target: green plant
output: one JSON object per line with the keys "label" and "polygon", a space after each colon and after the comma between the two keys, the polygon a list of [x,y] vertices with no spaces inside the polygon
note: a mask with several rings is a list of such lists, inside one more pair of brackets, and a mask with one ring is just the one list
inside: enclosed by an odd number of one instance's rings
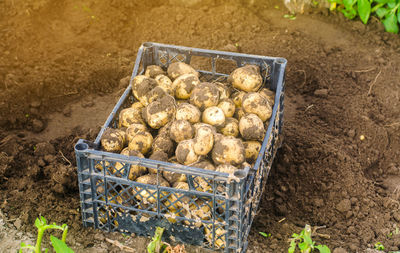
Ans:
{"label": "green plant", "polygon": [[161,239],[162,237],[162,235],[165,229],[160,227],[156,227],[156,230],[151,242],[148,244],[147,249],[148,253],[162,253],[167,252],[166,250],[168,246],[167,244],[163,243]]}
{"label": "green plant", "polygon": [[271,237],[271,233],[260,232],[258,233],[266,238]]}
{"label": "green plant", "polygon": [[374,244],[374,247],[376,250],[383,251],[385,248],[381,242],[378,242]]}
{"label": "green plant", "polygon": [[325,245],[316,245],[316,243],[312,240],[311,235],[312,237],[311,226],[309,225],[305,225],[305,228],[298,234],[294,233],[291,238],[290,241],[290,246],[288,250],[288,253],[294,253],[297,247],[299,248],[301,253],[309,253],[316,249],[321,253],[329,253],[331,252],[329,248]]}
{"label": "green plant", "polygon": [[384,26],[386,31],[393,33],[399,33],[400,17],[400,0],[327,0],[331,3],[330,10],[337,10],[343,13],[346,18],[353,19],[358,16],[360,17],[361,21],[365,24],[367,23],[371,15],[374,14],[380,19]]}
{"label": "green plant", "polygon": [[[44,233],[47,229],[57,229],[63,231],[62,235],[62,239],[60,240],[56,237],[52,235],[50,236],[50,240],[52,245],[54,249],[57,253],[73,253],[73,250],[68,247],[65,242],[68,230],[68,226],[65,224],[59,226],[54,223],[52,224],[47,224],[47,220],[44,217],[40,216],[42,217],[36,219],[35,221],[35,225],[38,229],[38,233],[36,242],[35,246],[27,244],[21,241],[19,253],[23,252],[23,249],[28,249],[33,250],[30,252],[38,253],[42,252],[41,247],[41,245]],[[45,249],[45,252],[48,252],[48,249]]]}

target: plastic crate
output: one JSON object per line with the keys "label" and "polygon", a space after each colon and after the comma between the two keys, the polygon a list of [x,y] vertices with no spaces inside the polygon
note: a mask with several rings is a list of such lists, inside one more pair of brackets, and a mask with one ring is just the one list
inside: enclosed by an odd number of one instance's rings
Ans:
{"label": "plastic crate", "polygon": [[[208,69],[197,69],[201,75],[201,80],[226,79],[229,73],[218,73],[220,61],[230,62],[234,63],[235,67],[251,64],[259,65],[263,78],[264,86],[276,92],[275,101],[272,114],[260,152],[254,166],[237,172],[233,175],[170,163],[100,151],[100,142],[102,135],[107,127],[117,127],[119,110],[131,105],[134,101],[129,85],[110,114],[94,142],[80,139],[75,146],[83,225],[108,231],[116,231],[152,237],[157,226],[166,228],[162,239],[189,244],[198,245],[216,250],[220,249],[226,252],[245,252],[248,244],[247,240],[272,163],[280,142],[279,136],[283,123],[284,86],[286,59],[168,45],[153,43],[144,43],[139,49],[131,79],[143,72],[146,66],[155,64],[166,68],[171,62],[180,61],[193,65],[193,59],[200,58],[202,63],[209,63]],[[128,171],[132,165],[138,165],[157,170],[157,182],[164,171],[185,175],[190,187],[189,191],[156,185],[143,184],[127,179]]]}

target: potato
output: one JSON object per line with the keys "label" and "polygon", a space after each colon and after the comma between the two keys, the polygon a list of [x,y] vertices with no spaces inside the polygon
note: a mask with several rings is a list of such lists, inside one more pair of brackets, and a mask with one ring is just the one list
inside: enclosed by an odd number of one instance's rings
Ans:
{"label": "potato", "polygon": [[[194,179],[194,186],[197,191],[201,191],[206,192],[212,191],[212,181],[208,178],[200,176],[196,176]],[[207,160],[203,160],[205,161],[198,162],[192,165],[192,167],[194,167],[208,170],[215,171],[216,169],[214,165],[209,161]]]}
{"label": "potato", "polygon": [[177,98],[176,103],[178,106],[183,103],[189,103],[189,100],[187,99],[178,99]]}
{"label": "potato", "polygon": [[255,161],[257,158],[262,145],[261,144],[260,142],[256,141],[244,141],[243,143],[245,150],[245,157],[247,162],[251,163],[255,162]]}
{"label": "potato", "polygon": [[161,151],[167,154],[168,157],[172,156],[174,152],[175,148],[174,147],[174,142],[170,139],[169,135],[164,135],[158,134],[154,139],[152,146],[153,153],[159,151]]}
{"label": "potato", "polygon": [[231,174],[233,174],[236,170],[237,172],[238,168],[232,165],[228,164],[222,164],[218,166],[217,165],[216,171],[219,172]]}
{"label": "potato", "polygon": [[172,122],[170,129],[170,138],[173,140],[177,143],[182,142],[180,141],[187,140],[193,138],[194,134],[194,130],[191,124],[186,120],[174,120],[176,121]]}
{"label": "potato", "polygon": [[165,72],[160,66],[156,65],[150,65],[146,67],[146,70],[144,74],[147,77],[154,78],[159,75],[165,75]]}
{"label": "potato", "polygon": [[132,123],[126,130],[126,136],[128,143],[129,143],[136,134],[141,131],[147,131],[147,129],[145,125],[138,123]]}
{"label": "potato", "polygon": [[214,135],[217,132],[215,127],[209,124],[201,122],[194,124],[193,126],[195,133],[196,133],[199,128],[202,127],[209,127],[212,131]]}
{"label": "potato", "polygon": [[147,106],[142,110],[142,116],[145,121],[150,127],[154,129],[158,129],[164,126],[175,118],[176,108],[174,100],[172,96],[167,95],[155,101],[154,101]]}
{"label": "potato", "polygon": [[272,107],[273,107],[275,99],[275,92],[271,90],[266,88],[263,88],[259,91],[260,95],[261,95],[265,97],[268,101],[271,106]]}
{"label": "potato", "polygon": [[176,113],[176,120],[186,120],[193,124],[200,122],[201,114],[200,110],[195,106],[191,104],[187,103],[182,103],[178,105]]}
{"label": "potato", "polygon": [[158,130],[158,135],[169,136],[170,128],[173,121],[169,122],[164,126],[162,127]]}
{"label": "potato", "polygon": [[[176,183],[177,182],[187,182],[187,179],[186,174],[176,173],[168,171],[163,171],[163,177],[172,184]],[[173,163],[178,163],[176,156],[169,158],[168,162]]]}
{"label": "potato", "polygon": [[215,248],[225,248],[226,243],[225,241],[225,237],[224,235],[228,232],[222,227],[220,227],[216,226],[215,229],[214,236],[213,233],[213,228],[212,224],[208,224],[204,225],[204,231],[205,237],[210,244],[211,246],[214,241]]}
{"label": "potato", "polygon": [[205,109],[202,115],[202,121],[205,123],[212,125],[216,127],[220,127],[224,126],[225,122],[225,116],[224,112],[220,108],[216,106],[213,106],[206,109]]}
{"label": "potato", "polygon": [[101,140],[101,145],[104,151],[111,152],[120,153],[121,151],[124,147],[126,140],[125,132],[119,129],[107,128],[103,134]]}
{"label": "potato", "polygon": [[222,135],[224,134],[218,133],[214,133],[214,143],[218,142],[219,141],[226,136]]}
{"label": "potato", "polygon": [[246,94],[243,98],[242,103],[242,107],[245,113],[251,113],[255,114],[264,122],[271,117],[272,113],[272,108],[266,98],[260,94],[255,92],[251,92]]}
{"label": "potato", "polygon": [[233,118],[227,118],[225,124],[226,125],[222,128],[220,130],[221,133],[226,136],[230,136],[237,137],[239,134],[239,122],[237,119]]}
{"label": "potato", "polygon": [[234,103],[237,108],[240,107],[242,107],[242,102],[243,98],[246,93],[247,92],[240,91],[238,91],[234,93],[233,94],[231,98],[232,99]]}
{"label": "potato", "polygon": [[126,108],[121,110],[119,114],[119,120],[118,122],[119,128],[125,127],[129,127],[132,124],[138,123],[139,124],[144,124],[144,121],[141,115],[141,110],[137,108],[131,107],[130,108]]}
{"label": "potato", "polygon": [[219,101],[218,107],[223,111],[226,118],[233,117],[236,108],[235,104],[232,99],[227,98],[225,99],[223,99]]}
{"label": "potato", "polygon": [[132,108],[139,109],[140,112],[142,110],[140,109],[144,108],[144,105],[143,104],[139,102],[136,102],[132,104],[131,107]]}
{"label": "potato", "polygon": [[203,82],[196,86],[192,91],[190,98],[190,103],[194,105],[200,109],[202,111],[203,111],[207,108],[213,106],[217,106],[219,101],[219,91],[217,87],[213,84],[211,83]]}
{"label": "potato", "polygon": [[148,104],[152,102],[162,98],[163,97],[167,95],[167,93],[160,87],[158,86],[154,88],[149,92],[145,95],[144,96],[143,101],[144,99],[147,103]]}
{"label": "potato", "polygon": [[158,87],[162,88],[165,92],[172,96],[176,95],[175,94],[176,87],[174,86],[172,81],[165,75],[158,75],[154,78],[157,83]]}
{"label": "potato", "polygon": [[[168,161],[168,154],[160,150],[155,150],[157,151],[152,151],[154,152],[150,155],[149,159],[154,160],[166,162]],[[149,168],[149,173],[153,173],[155,174],[157,173],[157,169]],[[154,142],[153,143],[154,145]]]}
{"label": "potato", "polygon": [[[197,204],[191,203],[189,207],[190,211],[191,218],[195,220],[210,220],[211,218],[211,210],[212,202],[210,201],[205,200],[201,199],[198,199],[194,202]],[[195,226],[199,227],[203,224],[200,221],[195,223]]]}
{"label": "potato", "polygon": [[228,82],[230,82],[234,88],[239,89],[246,92],[254,92],[256,91],[262,86],[263,80],[260,74],[260,70],[258,66],[254,65],[244,65],[246,66],[235,69],[228,78]]}
{"label": "potato", "polygon": [[132,92],[135,98],[145,106],[149,103],[145,95],[157,86],[157,82],[153,79],[145,76],[143,75],[138,75],[133,79],[132,84]]}
{"label": "potato", "polygon": [[185,140],[180,142],[177,147],[176,152],[176,157],[178,162],[185,165],[189,165],[194,163],[198,161],[199,160],[199,156],[194,152],[194,140],[192,139],[188,140]]}
{"label": "potato", "polygon": [[215,164],[219,165],[220,164],[230,164],[234,166],[239,165],[245,161],[245,153],[243,144],[241,140],[237,138],[230,136],[223,136],[220,140],[215,142],[214,147],[212,151],[212,158]]}
{"label": "potato", "polygon": [[220,96],[220,100],[225,99],[231,98],[230,97],[230,90],[228,86],[222,83],[218,82],[213,82],[214,85],[218,88]]}
{"label": "potato", "polygon": [[[141,187],[137,186],[132,190],[134,196],[137,192],[138,193],[135,197],[139,200],[144,202],[144,204],[151,203],[156,203],[157,201],[157,197],[161,198],[160,199],[165,197],[168,193],[166,192],[161,192],[160,196],[158,196],[157,190],[149,189],[145,189]],[[141,176],[136,179],[137,182],[140,183],[152,185],[157,185],[157,180],[159,183],[159,185],[165,187],[170,187],[169,183],[161,176],[156,174],[147,174],[142,176]],[[158,180],[157,179],[159,176]]]}
{"label": "potato", "polygon": [[175,62],[170,64],[167,70],[168,76],[172,79],[170,80],[174,80],[179,77],[186,74],[191,74],[197,77],[199,77],[199,72],[197,72],[194,68],[187,64],[182,62]]}
{"label": "potato", "polygon": [[198,155],[206,155],[212,150],[214,143],[214,138],[213,131],[210,127],[206,126],[203,126],[196,129],[196,132],[194,140],[194,144],[193,149],[194,147],[194,152]]}
{"label": "potato", "polygon": [[240,108],[236,108],[235,112],[234,117],[240,121],[241,118],[246,114],[243,109],[242,107],[238,107]]}
{"label": "potato", "polygon": [[[130,180],[136,180],[138,177],[147,173],[147,168],[143,166],[137,165],[128,165],[127,167],[129,171],[128,178]],[[122,153],[120,154],[127,156],[133,156],[137,157],[144,158],[143,154],[138,151],[134,150],[130,150],[126,148],[120,152]],[[125,169],[123,165],[123,164],[119,163],[119,162],[115,164],[115,169],[117,170],[113,173],[117,176],[120,172],[123,175],[125,173]]]}
{"label": "potato", "polygon": [[[185,194],[174,193],[176,194],[171,194],[168,198],[169,201],[171,201],[166,204],[171,206],[168,208],[179,209],[183,206],[183,203],[189,203],[190,199],[190,197],[183,195]],[[177,183],[173,183],[173,188],[178,189],[185,190],[189,191],[189,187],[188,183],[184,182],[175,182]]]}
{"label": "potato", "polygon": [[194,88],[195,87],[200,84],[200,80],[199,79],[196,75],[192,74],[185,74],[178,77],[178,78],[173,81],[173,86],[177,87],[176,88],[175,93],[175,97],[178,99],[189,99]]}
{"label": "potato", "polygon": [[265,131],[263,123],[261,119],[255,114],[247,114],[241,118],[239,122],[239,130],[242,136],[245,140],[257,140],[262,141],[264,137],[265,133]]}
{"label": "potato", "polygon": [[140,152],[145,155],[150,149],[152,145],[153,139],[152,135],[149,132],[145,131],[140,131],[135,135],[134,135],[128,145],[128,148],[130,151],[135,150]]}

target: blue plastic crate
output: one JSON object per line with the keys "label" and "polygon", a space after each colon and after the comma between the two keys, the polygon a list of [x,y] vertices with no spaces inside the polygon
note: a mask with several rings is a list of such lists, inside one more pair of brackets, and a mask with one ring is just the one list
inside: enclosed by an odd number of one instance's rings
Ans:
{"label": "blue plastic crate", "polygon": [[[272,163],[281,141],[279,137],[283,124],[284,86],[286,59],[279,58],[193,48],[153,43],[144,43],[139,49],[130,82],[136,75],[141,74],[148,65],[158,65],[167,68],[170,63],[177,61],[193,64],[192,60],[198,58],[209,63],[208,69],[198,69],[203,80],[226,79],[230,73],[217,73],[220,61],[231,61],[238,67],[248,64],[259,65],[263,78],[264,86],[276,92],[272,115],[259,155],[253,167],[238,171],[234,175],[176,164],[100,151],[100,140],[106,128],[118,126],[119,111],[131,105],[134,101],[129,85],[110,114],[94,142],[80,139],[75,146],[83,224],[87,227],[91,227],[109,231],[118,231],[124,233],[134,233],[138,235],[153,236],[156,226],[165,227],[163,239],[215,249],[220,249],[226,252],[245,252],[248,244],[247,240]],[[134,164],[157,170],[157,185],[142,184],[128,179],[129,170]],[[161,175],[164,171],[180,174],[186,177],[189,186],[189,190],[160,186],[159,181]]]}

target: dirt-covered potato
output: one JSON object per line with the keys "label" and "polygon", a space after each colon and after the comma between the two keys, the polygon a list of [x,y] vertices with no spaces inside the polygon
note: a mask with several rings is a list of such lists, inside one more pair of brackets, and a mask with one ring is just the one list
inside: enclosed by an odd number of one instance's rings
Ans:
{"label": "dirt-covered potato", "polygon": [[245,157],[247,162],[250,163],[254,163],[257,158],[262,145],[261,144],[260,142],[256,141],[244,141],[243,143],[245,150]]}
{"label": "dirt-covered potato", "polygon": [[199,156],[194,152],[194,140],[192,139],[188,140],[185,140],[180,142],[177,147],[176,152],[176,157],[178,162],[185,165],[189,165],[194,163],[198,161],[199,160]]}
{"label": "dirt-covered potato", "polygon": [[257,115],[263,122],[267,120],[271,117],[272,113],[272,108],[268,101],[265,97],[260,94],[256,92],[251,92],[246,94],[243,98],[242,103],[242,107],[245,113],[252,113]]}
{"label": "dirt-covered potato", "polygon": [[152,135],[149,132],[145,131],[140,131],[135,135],[133,136],[128,145],[128,149],[131,150],[135,150],[140,152],[145,155],[150,150],[152,145],[153,139]]}
{"label": "dirt-covered potato", "polygon": [[193,90],[196,86],[200,84],[200,80],[199,79],[196,75],[192,74],[185,74],[178,77],[178,78],[173,81],[173,86],[175,86],[176,87],[175,92],[175,97],[178,99],[189,99]]}
{"label": "dirt-covered potato", "polygon": [[174,119],[175,117],[176,108],[174,98],[171,96],[167,95],[155,101],[154,101],[147,106],[142,110],[142,116],[145,121],[150,127],[154,129],[158,129]]}
{"label": "dirt-covered potato", "polygon": [[242,91],[238,91],[234,93],[233,93],[231,98],[233,101],[236,107],[238,108],[242,107],[242,102],[243,98],[246,93],[247,92]]}
{"label": "dirt-covered potato", "polygon": [[174,152],[174,142],[170,139],[169,135],[165,135],[159,134],[154,138],[152,146],[153,153],[158,151],[162,151],[162,152],[167,154],[168,157],[172,156]]}
{"label": "dirt-covered potato", "polygon": [[144,95],[143,101],[144,99],[147,103],[148,104],[152,102],[162,98],[163,97],[167,95],[167,93],[160,87],[158,86],[154,88],[151,91]]}
{"label": "dirt-covered potato", "polygon": [[190,98],[190,103],[194,105],[200,109],[202,111],[203,111],[207,108],[213,106],[217,106],[219,101],[219,91],[217,87],[212,83],[203,82],[196,86],[192,91]]}
{"label": "dirt-covered potato", "polygon": [[222,128],[220,130],[221,133],[226,136],[230,136],[237,137],[239,134],[239,122],[237,119],[233,118],[227,118],[225,122],[225,126]]}
{"label": "dirt-covered potato", "polygon": [[231,174],[233,174],[236,170],[237,172],[238,168],[232,165],[228,164],[222,164],[218,166],[217,165],[216,171],[219,172]]}
{"label": "dirt-covered potato", "polygon": [[195,77],[199,77],[199,72],[198,72],[191,66],[185,63],[181,62],[175,62],[170,64],[167,70],[168,76],[173,80],[185,74],[191,74],[197,76]]}
{"label": "dirt-covered potato", "polygon": [[236,107],[234,103],[231,99],[227,98],[227,99],[220,100],[218,107],[223,111],[226,118],[233,117],[234,113],[235,113]]}
{"label": "dirt-covered potato", "polygon": [[222,227],[217,227],[215,230],[214,235],[213,233],[213,229],[212,224],[208,224],[204,226],[204,231],[205,237],[208,241],[210,244],[214,243],[215,247],[220,248],[225,248],[226,243],[225,241],[225,237],[224,235],[228,232]]}
{"label": "dirt-covered potato", "polygon": [[246,114],[243,109],[242,107],[238,107],[240,108],[236,108],[235,112],[234,117],[240,121],[241,118]]}
{"label": "dirt-covered potato", "polygon": [[144,124],[144,121],[141,115],[141,109],[132,107],[128,108],[126,108],[121,110],[119,114],[119,120],[118,122],[119,128],[125,127],[129,127],[132,124],[136,123],[140,124]]}
{"label": "dirt-covered potato", "polygon": [[260,70],[258,66],[254,65],[247,65],[236,69],[232,72],[228,78],[228,82],[230,82],[234,88],[239,89],[246,92],[250,92],[259,90],[263,82],[262,78],[260,74]]}
{"label": "dirt-covered potato", "polygon": [[145,125],[138,123],[132,123],[126,130],[126,136],[128,143],[129,143],[136,134],[141,131],[147,131],[147,127]]}
{"label": "dirt-covered potato", "polygon": [[[183,194],[171,194],[168,198],[170,202],[170,203],[167,204],[173,203],[171,207],[175,209],[178,209],[182,207],[183,203],[189,203],[190,199],[190,197],[186,196]],[[185,190],[189,190],[189,186],[188,183],[184,182],[176,182],[174,183],[173,184],[173,188],[178,189]]]}
{"label": "dirt-covered potato", "polygon": [[187,140],[193,138],[194,134],[194,130],[191,124],[186,120],[176,120],[171,124],[170,131],[170,138],[177,143],[182,142],[180,141]]}
{"label": "dirt-covered potato", "polygon": [[216,106],[212,106],[205,109],[202,115],[202,121],[205,123],[212,125],[216,127],[220,127],[224,126],[225,122],[225,115],[223,111],[223,110]]}
{"label": "dirt-covered potato", "polygon": [[176,95],[175,94],[176,87],[172,85],[174,84],[173,83],[170,79],[170,78],[165,75],[158,75],[154,78],[157,83],[158,87],[162,88],[165,92],[172,96]]}
{"label": "dirt-covered potato", "polygon": [[214,133],[214,141],[215,143],[219,141],[223,138],[224,138],[224,135],[220,133]]}
{"label": "dirt-covered potato", "polygon": [[145,106],[149,103],[145,95],[157,86],[157,82],[153,79],[145,76],[146,75],[138,75],[133,79],[132,84],[132,92],[135,98]]}
{"label": "dirt-covered potato", "polygon": [[165,135],[169,136],[170,128],[173,121],[169,122],[158,130],[158,135]]}
{"label": "dirt-covered potato", "polygon": [[[147,168],[143,166],[137,165],[131,165],[126,167],[129,170],[128,179],[132,180],[136,180],[138,177],[143,175],[147,173]],[[122,156],[123,155],[128,156],[133,156],[141,158],[145,158],[141,152],[134,150],[130,150],[126,148],[121,151]],[[120,172],[123,175],[125,172],[125,167],[119,162],[115,164],[115,169],[117,170],[113,173],[117,176]]]}
{"label": "dirt-covered potato", "polygon": [[124,147],[124,146],[126,142],[126,137],[125,132],[119,129],[107,128],[103,134],[101,140],[101,145],[104,151],[111,152],[120,153]]}
{"label": "dirt-covered potato", "polygon": [[230,136],[223,136],[220,140],[215,142],[214,147],[212,151],[212,158],[215,164],[230,164],[235,166],[240,164],[245,161],[245,153],[243,144],[241,140],[237,138]]}
{"label": "dirt-covered potato", "polygon": [[173,184],[179,182],[187,182],[187,179],[186,174],[182,174],[168,171],[163,171],[162,174],[165,179],[171,184]]}
{"label": "dirt-covered potato", "polygon": [[142,108],[144,108],[144,105],[142,103],[138,102],[134,102],[131,106],[131,108],[139,109],[141,111]]}
{"label": "dirt-covered potato", "polygon": [[[212,181],[208,179],[210,178],[205,178],[200,176],[196,176],[194,179],[194,186],[197,191],[199,191],[208,192],[212,190]],[[209,161],[208,160],[204,160],[204,161],[199,162],[192,165],[192,167],[194,167],[208,170],[215,171],[216,169],[214,165]]]}
{"label": "dirt-covered potato", "polygon": [[257,140],[262,141],[264,137],[265,133],[265,131],[263,123],[261,119],[255,114],[247,114],[241,118],[239,122],[239,130],[241,134],[242,137],[246,140]]}
{"label": "dirt-covered potato", "polygon": [[[211,209],[212,203],[213,202],[201,199],[200,199],[195,200],[196,204],[193,203],[189,206],[191,218],[197,220],[210,220],[211,218]],[[195,224],[195,226],[199,227],[203,224],[201,222],[197,222],[200,224]]]}
{"label": "dirt-covered potato", "polygon": [[146,70],[144,75],[151,78],[155,78],[157,76],[163,74],[164,76],[165,72],[160,66],[156,65],[150,65],[146,67]]}
{"label": "dirt-covered potato", "polygon": [[[144,202],[144,204],[151,203],[156,203],[157,201],[158,193],[157,195],[157,190],[148,189],[144,190],[142,190],[143,188],[138,186],[134,191],[133,189],[133,195],[139,192],[135,197],[139,200]],[[159,182],[159,185],[165,187],[170,187],[170,186],[167,180],[166,180],[161,176],[156,175],[158,174],[147,174],[137,178],[136,181],[140,183],[153,185],[157,185],[157,182]],[[167,194],[167,192],[161,192],[159,198],[164,198]],[[157,181],[157,177],[159,177],[158,179]]]}
{"label": "dirt-covered potato", "polygon": [[[166,162],[168,161],[168,154],[166,153],[161,150],[155,150],[157,151],[152,151],[154,152],[150,155],[149,159],[154,160]],[[157,173],[157,169],[150,168],[148,169],[149,173]],[[154,142],[153,143],[154,145]]]}
{"label": "dirt-covered potato", "polygon": [[214,136],[213,131],[210,127],[206,126],[202,126],[196,129],[196,131],[194,141],[194,147],[193,145],[194,150],[197,155],[206,155],[211,151],[214,144]]}
{"label": "dirt-covered potato", "polygon": [[212,131],[214,135],[217,132],[215,127],[209,124],[201,122],[194,124],[193,126],[195,133],[196,133],[199,128],[202,127],[209,127]]}
{"label": "dirt-covered potato", "polygon": [[229,88],[226,84],[218,82],[213,82],[214,85],[218,88],[220,97],[219,95],[220,100],[230,98],[231,93]]}
{"label": "dirt-covered potato", "polygon": [[271,90],[266,88],[263,88],[258,92],[266,98],[271,106],[272,107],[273,107],[275,99],[275,92]]}
{"label": "dirt-covered potato", "polygon": [[193,124],[200,122],[201,114],[200,110],[195,106],[191,104],[187,103],[182,103],[178,105],[176,113],[176,120],[186,120]]}

